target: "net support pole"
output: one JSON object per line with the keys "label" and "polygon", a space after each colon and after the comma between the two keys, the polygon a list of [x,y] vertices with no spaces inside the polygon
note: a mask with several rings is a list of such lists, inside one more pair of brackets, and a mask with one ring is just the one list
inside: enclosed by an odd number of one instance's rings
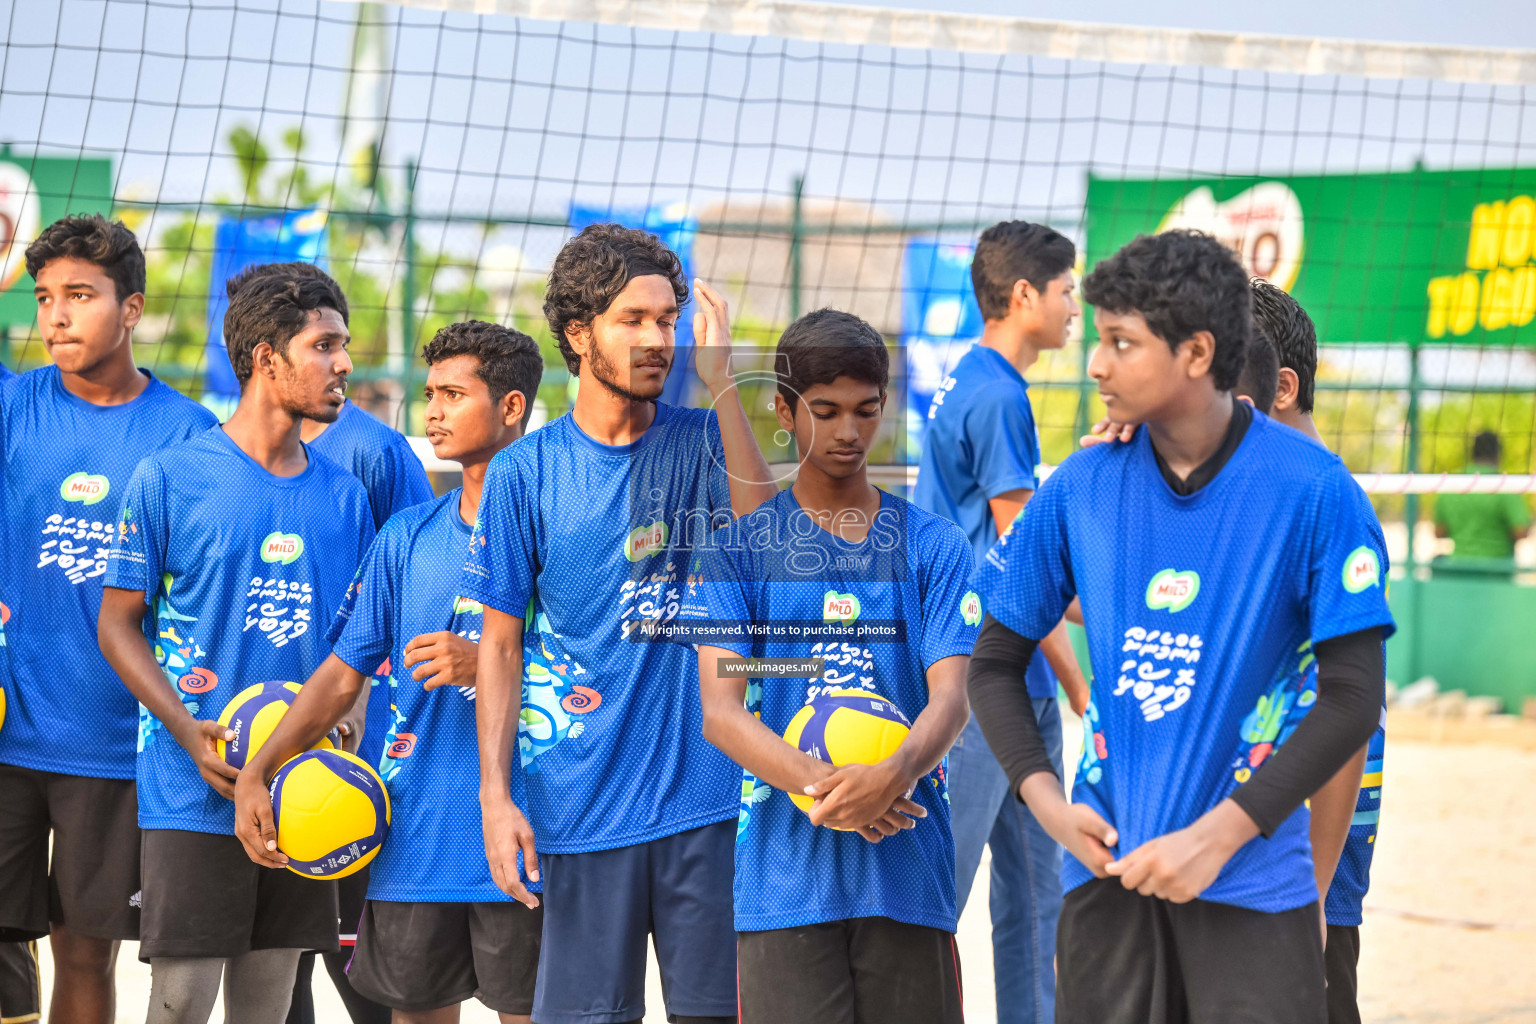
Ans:
{"label": "net support pole", "polygon": [[[1405,685],[1419,679],[1420,665],[1421,616],[1420,583],[1417,574],[1417,563],[1415,537],[1419,516],[1419,496],[1416,492],[1405,495],[1405,522],[1407,530],[1405,581],[1409,584],[1408,601],[1408,653]],[[1420,350],[1417,343],[1410,343],[1409,350],[1408,406],[1406,424],[1406,453],[1408,474],[1419,472],[1420,424]]]}
{"label": "net support pole", "polygon": [[800,318],[802,298],[801,289],[802,265],[803,219],[802,203],[804,180],[803,175],[795,175],[792,184],[792,198],[789,245],[789,268],[790,272],[789,289],[790,316],[791,322]]}
{"label": "net support pole", "polygon": [[416,300],[414,227],[415,221],[414,194],[416,183],[416,163],[407,159],[405,170],[404,208],[403,223],[404,275],[401,288],[402,304],[401,318],[404,355],[402,432],[410,434],[412,422],[410,416],[414,387],[413,383],[416,333],[415,310]]}

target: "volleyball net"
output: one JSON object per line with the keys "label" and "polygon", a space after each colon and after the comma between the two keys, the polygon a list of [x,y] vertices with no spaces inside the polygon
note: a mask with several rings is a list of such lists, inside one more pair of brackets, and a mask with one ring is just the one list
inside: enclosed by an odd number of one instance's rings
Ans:
{"label": "volleyball net", "polygon": [[[766,346],[800,313],[826,305],[857,312],[891,339],[900,383],[880,460],[891,483],[910,479],[932,394],[982,326],[967,272],[976,235],[999,219],[1041,220],[1073,238],[1085,269],[1139,233],[1186,225],[1218,234],[1255,273],[1290,291],[1315,318],[1322,343],[1315,408],[1322,434],[1375,494],[1384,517],[1421,514],[1400,495],[1471,489],[1536,490],[1536,105],[1536,52],[1220,34],[764,0],[418,0],[389,4],[296,0],[4,0],[0,82],[0,359],[21,370],[46,361],[21,252],[41,227],[67,212],[107,210],[135,229],[148,253],[147,316],[136,334],[141,364],[215,407],[236,393],[222,347],[222,280],[248,262],[317,259],[349,294],[357,399],[411,433],[421,433],[419,348],[442,325],[469,317],[509,323],[541,340],[548,364],[538,414],[563,413],[573,391],[540,311],[545,274],[562,241],[586,224],[611,219],[653,230],[730,300],[738,342]],[[1089,315],[1064,350],[1047,354],[1032,372],[1031,391],[1047,463],[1065,458],[1102,409],[1084,371],[1094,338]],[[771,380],[756,380],[747,403],[765,448],[772,449]],[[1488,431],[1502,440],[1500,469],[1469,473],[1472,439]],[[685,370],[668,383],[676,400],[690,401]]]}

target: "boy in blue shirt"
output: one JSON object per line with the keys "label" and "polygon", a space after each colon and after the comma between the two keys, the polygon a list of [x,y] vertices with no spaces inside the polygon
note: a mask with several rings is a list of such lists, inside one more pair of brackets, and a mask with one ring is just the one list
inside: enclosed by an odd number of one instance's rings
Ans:
{"label": "boy in blue shirt", "polygon": [[[866,478],[866,455],[879,429],[888,383],[888,353],[879,332],[852,314],[826,309],[803,316],[785,331],[777,348],[779,387],[774,406],[781,426],[794,436],[801,461],[795,485],[713,536],[694,562],[679,616],[704,623],[684,636],[697,641],[705,736],[744,768],[736,845],[735,922],[738,938],[740,1020],[745,1024],[802,1021],[956,1024],[963,1018],[955,942],[954,859],[943,759],[967,720],[964,673],[980,620],[980,603],[968,587],[973,564],[970,544],[956,525],[876,488]],[[796,714],[822,693],[852,690],[888,700],[912,727],[895,752],[877,764],[833,768],[779,738]],[[792,659],[801,664],[788,675],[758,676],[742,659]],[[815,798],[808,813],[793,804],[786,792]]]}
{"label": "boy in blue shirt", "polygon": [[[430,1024],[458,1020],[459,1003],[473,995],[500,1013],[503,1023],[526,1022],[532,1006],[543,911],[520,908],[493,883],[484,855],[477,785],[474,671],[482,615],[476,603],[456,598],[460,575],[490,458],[522,435],[543,370],[536,342],[506,327],[475,321],[445,326],[426,347],[426,432],[438,456],[463,465],[464,486],[392,517],[375,541],[330,631],[335,647],[236,784],[236,832],[254,861],[276,869],[287,861],[276,849],[267,782],[288,757],[311,746],[345,715],[368,683],[369,668],[387,657],[399,667],[391,677],[392,715],[378,769],[390,792],[393,815],[390,837],[371,866],[367,903],[348,977],[359,993],[394,1009],[396,1024]],[[522,772],[515,770],[509,781],[513,803],[526,807]]]}
{"label": "boy in blue shirt", "polygon": [[[970,538],[978,565],[1038,487],[1039,439],[1023,374],[1044,351],[1062,348],[1079,309],[1072,295],[1075,249],[1071,241],[1047,226],[1008,220],[985,230],[977,244],[971,268],[973,288],[984,319],[983,336],[961,359],[933,399],[914,502],[959,524]],[[1053,1019],[1055,930],[1062,899],[1060,884],[1061,850],[1024,806],[1009,797],[1008,784],[974,715],[947,760],[956,853],[957,910],[962,913],[985,846],[990,848],[990,910],[993,928],[993,959],[999,1024],[1042,1024]],[[1041,642],[1042,657],[1031,662],[1026,683],[1053,764],[1061,768],[1061,715],[1057,700],[1058,678],[1078,714],[1087,703],[1087,686],[1063,624]]]}
{"label": "boy in blue shirt", "polygon": [[[1142,424],[1129,444],[1097,446],[1064,462],[977,573],[987,616],[971,667],[971,697],[1012,787],[1071,855],[1064,868],[1065,900],[1058,935],[1058,1021],[1326,1020],[1321,930],[1304,803],[1366,742],[1376,723],[1382,694],[1382,640],[1393,628],[1385,597],[1386,555],[1379,528],[1339,459],[1232,397],[1253,325],[1247,276],[1229,250],[1197,231],[1138,237],[1084,281],[1101,339],[1089,367],[1113,421]],[[1094,662],[1101,667],[1085,717],[1085,750],[1071,804],[1063,796],[1018,680],[1039,636],[1050,630],[1074,595],[1080,598]],[[1266,696],[1316,652],[1319,700],[1279,753],[1234,772],[1235,757],[1254,755]]]}
{"label": "boy in blue shirt", "polygon": [[50,938],[56,969],[51,1007],[56,1018],[99,1024],[113,1020],[116,943],[139,937],[140,842],[134,772],[139,709],[96,648],[96,618],[119,506],[138,460],[209,429],[214,416],[135,365],[131,338],[144,309],[145,257],[131,231],[100,216],[73,216],[51,224],[26,250],[27,269],[35,280],[38,328],[53,364],[0,383],[0,444],[3,448],[3,498],[0,502],[0,621],[0,682],[9,705],[0,738],[0,914],[0,939]]}
{"label": "boy in blue shirt", "polygon": [[[519,900],[531,899],[521,877],[542,881],[547,902],[533,1017],[542,1024],[620,1024],[643,1017],[647,938],[652,931],[672,1021],[733,1020],[736,1012],[734,937],[731,918],[731,855],[740,779],[732,764],[704,740],[694,657],[679,645],[630,641],[642,623],[674,618],[693,549],[718,522],[743,514],[777,493],[731,377],[727,306],[700,282],[693,362],[715,400],[710,411],[676,408],[657,402],[673,357],[673,329],[689,293],[677,256],[646,232],[606,224],[587,227],[560,251],[551,272],[543,310],[579,388],[571,411],[493,458],[459,594],[485,606],[476,698],[486,854],[496,884]],[[515,750],[526,775],[530,814],[526,819],[506,790]]]}
{"label": "boy in blue shirt", "polygon": [[[1312,840],[1319,891],[1323,892],[1327,932],[1325,951],[1329,1024],[1359,1024],[1357,971],[1363,899],[1369,888],[1369,876],[1379,821],[1383,773],[1386,716],[1384,706],[1369,741],[1324,788],[1311,797]],[[1316,327],[1308,314],[1288,293],[1260,279],[1252,281],[1255,329],[1274,345],[1277,365],[1273,405],[1268,411],[1276,421],[1296,429],[1319,444],[1324,443],[1312,416],[1317,356]],[[1306,666],[1292,718],[1306,714],[1315,695],[1317,668],[1315,659]]]}
{"label": "boy in blue shirt", "polygon": [[303,419],[330,419],[340,410],[352,365],[347,356],[347,302],[334,281],[308,267],[282,264],[252,267],[231,281],[225,333],[242,395],[230,421],[142,461],[127,486],[108,568],[98,630],[102,652],[142,706],[137,771],[143,846],[143,909],[140,956],[153,966],[148,1024],[203,1024],[223,983],[231,1019],[279,1023],[287,1013],[300,951],[337,948],[336,886],[263,870],[250,863],[233,833],[233,768],[217,754],[216,740],[234,738],[216,719],[230,699],[255,681],[305,679],[331,651],[322,629],[340,605],[374,530],[364,487],[344,469],[306,449],[299,438]]}

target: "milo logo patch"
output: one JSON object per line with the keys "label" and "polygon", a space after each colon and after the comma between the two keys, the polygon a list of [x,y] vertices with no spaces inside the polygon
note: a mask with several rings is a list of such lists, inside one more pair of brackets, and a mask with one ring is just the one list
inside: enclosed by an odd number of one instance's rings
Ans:
{"label": "milo logo patch", "polygon": [[960,608],[964,625],[976,625],[980,624],[982,617],[981,601],[975,591],[968,591],[962,599]]}
{"label": "milo logo patch", "polygon": [[296,534],[285,534],[275,530],[262,541],[260,554],[263,561],[270,563],[290,564],[298,559],[303,553],[304,545],[302,538]]}
{"label": "milo logo patch", "polygon": [[1344,587],[1349,593],[1356,594],[1378,585],[1380,581],[1380,565],[1376,554],[1370,547],[1362,546],[1352,551],[1345,561],[1342,578]]}
{"label": "milo logo patch", "polygon": [[624,555],[629,561],[636,562],[653,555],[666,547],[669,537],[669,529],[666,523],[659,520],[650,524],[635,528],[627,537],[624,546]]}
{"label": "milo logo patch", "polygon": [[66,477],[60,485],[59,492],[63,500],[91,505],[96,504],[108,495],[110,488],[109,479],[104,475],[76,472]]}
{"label": "milo logo patch", "polygon": [[840,622],[845,625],[850,624],[858,618],[861,608],[858,598],[852,594],[840,594],[834,591],[827,591],[824,596],[823,621],[828,622]]}
{"label": "milo logo patch", "polygon": [[1155,574],[1149,582],[1145,595],[1146,606],[1153,610],[1164,609],[1172,613],[1188,607],[1198,595],[1200,584],[1198,573],[1191,571],[1177,571],[1173,569],[1165,569]]}

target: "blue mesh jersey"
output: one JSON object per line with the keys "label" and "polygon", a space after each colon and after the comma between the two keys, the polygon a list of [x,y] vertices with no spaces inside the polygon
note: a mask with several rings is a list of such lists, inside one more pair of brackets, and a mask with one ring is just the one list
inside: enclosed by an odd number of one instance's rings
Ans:
{"label": "blue mesh jersey", "polygon": [[[1074,454],[1046,481],[977,574],[985,610],[1020,635],[1038,639],[1054,626],[1075,594],[1081,598],[1094,676],[1073,800],[1090,805],[1119,831],[1118,855],[1190,824],[1229,795],[1247,776],[1233,764],[1269,742],[1266,733],[1287,718],[1271,697],[1290,685],[1312,643],[1379,626],[1387,636],[1394,629],[1385,594],[1387,559],[1380,527],[1338,457],[1256,411],[1241,444],[1214,479],[1190,496],[1176,496],[1163,480],[1145,428],[1128,444],[1102,445]],[[1301,807],[1269,839],[1257,838],[1236,853],[1201,899],[1273,913],[1316,901],[1306,810]],[[1069,856],[1062,870],[1069,889],[1092,878],[1086,868]]]}
{"label": "blue mesh jersey", "polygon": [[217,422],[211,413],[154,378],[132,402],[97,407],[66,390],[57,367],[47,366],[10,379],[0,390],[0,431],[3,436],[5,509],[0,519],[0,591],[11,676],[5,727],[0,732],[0,762],[69,775],[125,779],[133,777],[139,706],[101,655],[95,636],[102,586],[121,501],[134,468],[142,458],[201,433]]}
{"label": "blue mesh jersey", "polygon": [[[473,687],[446,687],[426,691],[404,664],[404,646],[419,635],[450,631],[478,643],[482,624],[482,605],[456,595],[472,529],[459,516],[460,489],[392,516],[376,538],[328,633],[336,656],[365,675],[387,657],[395,667],[389,681],[391,716],[376,765],[390,793],[392,820],[390,836],[370,868],[369,899],[408,902],[503,902],[511,900],[493,883],[484,854]],[[522,771],[514,770],[510,783],[513,801],[527,812]],[[542,888],[524,877],[523,882],[536,892]]]}
{"label": "blue mesh jersey", "polygon": [[[365,490],[348,472],[311,452],[306,470],[293,477],[277,477],[256,464],[219,426],[143,460],[127,484],[104,584],[143,592],[151,607],[144,628],[165,674],[194,718],[216,721],[229,699],[251,684],[268,680],[306,681],[331,650],[324,635],[375,532]],[[140,827],[232,834],[234,805],[203,782],[187,752],[141,707],[137,771]]]}
{"label": "blue mesh jersey", "polygon": [[[998,530],[988,501],[1014,489],[1037,490],[1041,448],[1024,377],[996,350],[976,343],[966,352],[935,394],[930,408],[919,475],[913,491],[913,502],[958,524],[970,540],[978,565],[998,540]],[[1059,683],[1044,657],[1033,659],[1025,673],[1031,698],[1056,697]]]}
{"label": "blue mesh jersey", "polygon": [[[397,512],[430,500],[434,495],[424,469],[403,435],[349,400],[341,408],[338,418],[309,443],[310,449],[351,472],[365,485],[376,531]],[[358,755],[371,764],[377,763],[383,749],[382,738],[390,723],[390,667],[387,663],[373,666],[364,737]]]}
{"label": "blue mesh jersey", "polygon": [[[979,599],[968,590],[975,557],[959,527],[897,497],[882,493],[880,512],[863,543],[850,544],[822,529],[804,513],[790,490],[712,536],[710,545],[695,558],[679,617],[737,623],[838,622],[847,625],[904,623],[901,642],[877,639],[751,638],[707,642],[743,656],[826,660],[821,678],[749,679],[746,705],[770,730],[782,735],[796,713],[823,691],[859,687],[889,699],[913,722],[928,704],[927,669],[944,658],[971,654],[981,619]],[[817,826],[786,795],[742,772],[734,889],[735,923],[739,931],[769,930],[875,915],[953,932],[956,924],[953,841],[943,765],[918,784],[913,797],[929,811],[916,827],[872,845],[856,834]],[[786,544],[756,544],[759,537],[793,538]]]}
{"label": "blue mesh jersey", "polygon": [[729,486],[715,413],[657,404],[654,423],[638,440],[623,446],[604,445],[585,435],[568,413],[497,454],[490,464],[460,594],[524,620],[524,680],[519,745],[539,849],[561,854],[609,849],[648,841],[736,817],[740,770],[703,738],[696,657],[681,644],[628,641],[640,621],[675,618],[693,546],[731,518]]}

